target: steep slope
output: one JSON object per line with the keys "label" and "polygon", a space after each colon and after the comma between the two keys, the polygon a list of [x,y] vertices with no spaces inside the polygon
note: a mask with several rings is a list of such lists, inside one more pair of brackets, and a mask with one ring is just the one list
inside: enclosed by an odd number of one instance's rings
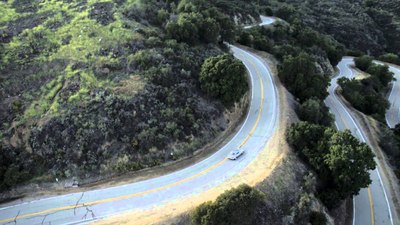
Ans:
{"label": "steep slope", "polygon": [[397,53],[400,51],[400,44],[399,39],[400,35],[399,22],[400,21],[399,12],[400,3],[396,1],[384,0],[385,1],[365,0],[359,0],[353,1],[345,0],[325,1],[327,0],[318,1],[314,0],[312,1],[290,0],[285,1],[267,0],[261,0],[259,4],[271,7],[276,15],[292,22],[297,19],[302,21],[309,26],[317,30],[331,35],[338,41],[346,45],[349,49],[354,50],[362,51],[377,55],[385,51]]}
{"label": "steep slope", "polygon": [[[39,181],[52,181],[56,178],[87,177],[94,175],[125,172],[150,167],[191,155],[196,150],[211,140],[229,125],[223,113],[227,107],[214,98],[210,98],[201,91],[198,76],[201,65],[206,58],[220,54],[227,50],[218,44],[227,39],[235,27],[232,21],[216,8],[207,6],[207,11],[198,5],[192,7],[198,14],[186,12],[190,8],[183,3],[166,1],[123,0],[113,1],[79,1],[75,0],[53,1],[34,0],[0,1],[0,39],[1,43],[0,84],[0,136],[1,140],[0,163],[0,189],[5,189],[33,178]],[[187,29],[189,36],[176,36],[172,28]],[[210,22],[216,30],[203,30]],[[196,25],[187,27],[188,21]]]}

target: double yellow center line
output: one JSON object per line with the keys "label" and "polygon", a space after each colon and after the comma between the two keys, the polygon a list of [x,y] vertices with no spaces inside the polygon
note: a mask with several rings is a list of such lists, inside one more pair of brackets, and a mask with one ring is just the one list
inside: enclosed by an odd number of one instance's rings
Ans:
{"label": "double yellow center line", "polygon": [[[49,209],[38,212],[23,215],[19,215],[17,219],[21,219],[26,218],[53,213],[60,211],[69,210],[78,208],[86,206],[91,206],[99,204],[112,202],[141,196],[170,188],[186,182],[190,181],[207,173],[216,168],[225,162],[228,158],[224,158],[224,159],[204,170],[190,177],[172,183],[167,185],[152,189],[132,194],[111,198],[89,202],[76,205],[70,205],[68,206]],[[260,105],[257,119],[251,130],[241,144],[240,147],[243,147],[244,145],[249,139],[255,131],[259,123],[261,116],[263,108],[264,98],[264,87],[261,75],[255,64],[252,62],[250,62],[255,69],[258,77],[260,81],[261,95],[261,103]],[[0,223],[5,223],[13,221],[16,218],[14,217],[6,219],[0,221]],[[244,55],[241,54],[242,57],[245,58]]]}

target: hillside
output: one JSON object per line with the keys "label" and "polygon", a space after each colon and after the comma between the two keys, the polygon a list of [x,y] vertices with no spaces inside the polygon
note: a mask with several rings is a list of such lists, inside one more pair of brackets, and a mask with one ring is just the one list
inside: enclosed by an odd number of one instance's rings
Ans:
{"label": "hillside", "polygon": [[400,3],[396,1],[385,0],[381,1],[373,0],[355,0],[357,1],[342,0],[328,1],[324,0],[312,1],[290,0],[283,1],[269,0],[263,0],[261,4],[266,5],[275,11],[276,15],[292,22],[297,19],[301,20],[309,26],[321,32],[331,35],[338,41],[344,44],[351,50],[355,50],[377,55],[381,54],[386,51],[396,53],[400,52],[400,14]]}
{"label": "hillside", "polygon": [[[200,67],[206,58],[227,52],[221,41],[231,40],[235,26],[230,18],[216,8],[200,1],[195,6],[191,3],[175,1],[120,0],[116,1],[90,1],[67,0],[60,1],[24,0],[0,1],[0,119],[0,136],[1,140],[0,159],[0,189],[5,189],[32,179],[36,181],[50,181],[56,178],[87,177],[112,173],[121,173],[154,166],[190,155],[196,150],[210,141],[229,125],[223,113],[230,105],[223,104],[218,98],[207,95],[200,87],[199,77]],[[203,29],[212,25],[215,30]],[[194,22],[195,26],[185,26]]]}

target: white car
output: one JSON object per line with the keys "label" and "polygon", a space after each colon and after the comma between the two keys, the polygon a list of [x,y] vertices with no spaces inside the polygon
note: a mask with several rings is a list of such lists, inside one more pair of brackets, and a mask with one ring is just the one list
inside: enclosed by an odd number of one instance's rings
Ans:
{"label": "white car", "polygon": [[230,152],[228,156],[228,159],[232,160],[236,160],[238,158],[244,153],[244,149],[238,148],[240,149],[236,149]]}

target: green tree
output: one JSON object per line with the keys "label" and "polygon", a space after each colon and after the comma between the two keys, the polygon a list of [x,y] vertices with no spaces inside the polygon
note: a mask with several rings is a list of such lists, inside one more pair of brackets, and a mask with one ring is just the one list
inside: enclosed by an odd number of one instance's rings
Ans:
{"label": "green tree", "polygon": [[356,67],[363,71],[365,71],[372,65],[373,57],[365,55],[358,57],[354,59],[354,60]]}
{"label": "green tree", "polygon": [[305,122],[292,125],[288,131],[288,142],[315,171],[322,182],[322,186],[318,190],[319,196],[328,207],[334,207],[342,200],[352,195],[357,194],[360,189],[368,186],[371,182],[369,175],[369,171],[375,169],[374,155],[369,147],[364,143],[360,143],[356,138],[351,135],[350,131],[340,132],[334,131],[333,129]]}
{"label": "green tree", "polygon": [[338,83],[342,89],[342,93],[345,98],[351,103],[353,107],[369,115],[373,116],[377,119],[382,120],[384,117],[387,108],[389,108],[390,104],[386,98],[382,94],[376,91],[380,91],[380,83],[379,79],[374,76],[370,77],[360,81],[355,79],[341,78],[338,81]]}
{"label": "green tree", "polygon": [[263,193],[247,185],[243,184],[238,187],[225,192],[217,198],[215,202],[206,202],[196,208],[192,214],[192,220],[194,224],[203,225],[249,225],[253,224],[258,207],[262,205],[264,197]]}
{"label": "green tree", "polygon": [[329,84],[329,79],[326,75],[318,74],[315,64],[315,61],[307,53],[301,53],[295,57],[290,56],[284,59],[283,63],[279,69],[279,76],[282,81],[286,86],[290,92],[300,99],[301,103],[308,99],[312,97],[322,100],[326,98],[328,94],[327,92],[327,88]]}
{"label": "green tree", "polygon": [[378,78],[379,81],[381,86],[383,87],[387,87],[390,82],[394,80],[394,73],[393,73],[389,71],[389,67],[386,65],[384,65],[372,64],[367,70],[366,72],[377,78]]}
{"label": "green tree", "polygon": [[302,104],[301,104],[298,111],[299,117],[301,120],[310,122],[316,124],[318,124],[326,126],[331,126],[334,119],[332,114],[329,111],[322,101],[317,99],[312,98],[307,100]]}
{"label": "green tree", "polygon": [[297,11],[296,10],[293,6],[285,4],[281,7],[275,12],[275,16],[276,16],[289,22],[290,22],[296,18]]}
{"label": "green tree", "polygon": [[196,43],[199,39],[199,29],[200,29],[202,25],[203,19],[202,15],[198,13],[181,13],[179,16],[177,21],[171,21],[167,23],[166,28],[167,34],[168,36],[177,40],[181,42],[186,42],[191,44]]}
{"label": "green tree", "polygon": [[235,102],[240,100],[248,89],[248,85],[246,75],[245,77],[246,71],[244,65],[240,61],[236,59],[231,55],[227,54],[217,56],[206,59],[202,66],[199,79],[201,84],[202,89],[209,95],[213,97],[219,98],[223,103],[229,105]]}
{"label": "green tree", "polygon": [[216,20],[212,18],[206,18],[203,22],[203,23],[200,30],[201,32],[201,39],[206,43],[217,43],[219,38],[220,32],[220,27]]}
{"label": "green tree", "polygon": [[220,34],[221,36],[221,40],[229,42],[233,42],[235,38],[236,31],[236,27],[233,21],[228,17],[222,14],[220,14],[220,15],[217,19],[217,20],[220,25],[221,30]]}
{"label": "green tree", "polygon": [[386,53],[388,54],[381,55],[379,58],[379,60],[390,63],[400,65],[400,57],[398,55],[391,53]]}
{"label": "green tree", "polygon": [[371,182],[369,171],[375,169],[374,155],[370,148],[365,143],[361,143],[351,134],[349,130],[344,131],[346,132],[336,132],[330,139],[329,153],[324,156],[324,162],[328,167],[332,173],[332,178],[335,185],[339,191],[340,199],[344,199],[351,195],[355,195],[358,194],[359,190],[368,186]]}

